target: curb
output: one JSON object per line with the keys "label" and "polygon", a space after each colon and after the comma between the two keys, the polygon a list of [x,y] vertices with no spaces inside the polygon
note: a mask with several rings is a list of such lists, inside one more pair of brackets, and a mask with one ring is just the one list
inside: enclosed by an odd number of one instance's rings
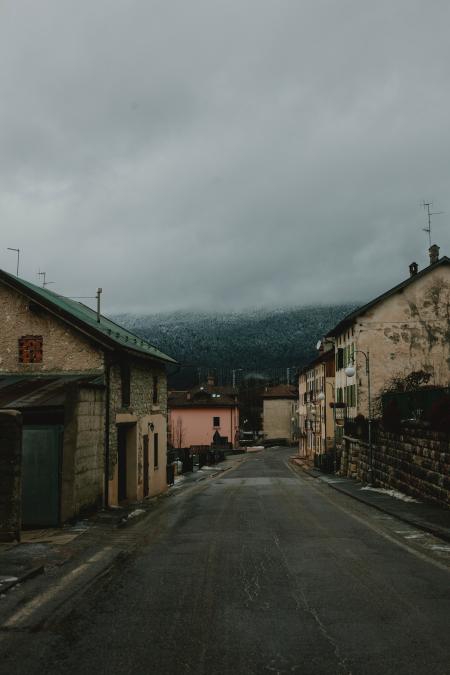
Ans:
{"label": "curb", "polygon": [[39,565],[29,569],[24,572],[19,576],[13,580],[3,583],[0,582],[0,593],[2,594],[8,592],[12,588],[22,583],[39,575],[44,573],[44,565]]}
{"label": "curb", "polygon": [[331,488],[356,500],[359,502],[376,509],[381,512],[385,513],[405,523],[413,526],[446,541],[450,542],[450,532],[437,526],[430,526],[414,518],[408,518],[388,508],[386,508],[378,504],[371,503],[339,486],[339,484],[322,481],[325,483]]}
{"label": "curb", "polygon": [[370,502],[340,486],[338,482],[331,482],[321,479],[324,474],[309,469],[290,459],[290,463],[299,470],[305,473],[315,479],[320,479],[322,483],[344,495],[354,499],[359,502],[397,519],[400,521],[418,528],[436,537],[445,541],[450,542],[450,532],[445,529],[438,526],[431,526],[413,517],[409,518],[390,509],[381,505]]}

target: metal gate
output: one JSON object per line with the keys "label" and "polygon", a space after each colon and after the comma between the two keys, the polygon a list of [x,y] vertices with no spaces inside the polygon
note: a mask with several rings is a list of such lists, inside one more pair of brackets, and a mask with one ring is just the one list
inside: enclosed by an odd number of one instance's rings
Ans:
{"label": "metal gate", "polygon": [[63,427],[59,425],[49,426],[24,426],[23,431],[22,454],[22,525],[27,526],[43,527],[58,526],[60,518],[60,474],[63,432]]}

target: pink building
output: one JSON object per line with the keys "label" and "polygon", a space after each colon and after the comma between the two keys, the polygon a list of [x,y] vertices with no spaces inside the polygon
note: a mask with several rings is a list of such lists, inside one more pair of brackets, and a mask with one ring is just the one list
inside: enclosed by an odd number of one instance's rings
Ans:
{"label": "pink building", "polygon": [[233,388],[215,386],[210,383],[187,391],[175,391],[169,392],[168,404],[169,414],[169,431],[173,448],[188,448],[192,446],[210,446],[214,441],[218,444],[230,444],[230,447],[236,447],[239,443],[239,413],[237,393]]}

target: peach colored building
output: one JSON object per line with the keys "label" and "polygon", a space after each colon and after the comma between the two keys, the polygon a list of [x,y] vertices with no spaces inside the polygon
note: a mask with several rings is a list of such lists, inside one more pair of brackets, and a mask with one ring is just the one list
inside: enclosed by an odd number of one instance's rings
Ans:
{"label": "peach colored building", "polygon": [[221,438],[223,443],[228,443],[230,448],[238,446],[239,436],[239,410],[236,390],[229,387],[218,387],[209,383],[187,391],[174,391],[169,393],[168,403],[169,411],[169,429],[172,446],[176,448],[189,448],[193,446],[211,446],[217,433]]}

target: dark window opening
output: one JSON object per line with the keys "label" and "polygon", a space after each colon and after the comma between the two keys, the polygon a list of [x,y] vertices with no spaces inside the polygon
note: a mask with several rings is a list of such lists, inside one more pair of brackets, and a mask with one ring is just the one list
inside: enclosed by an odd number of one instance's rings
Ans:
{"label": "dark window opening", "polygon": [[155,406],[158,402],[159,397],[158,384],[158,376],[154,375],[156,376],[153,376],[153,403]]}
{"label": "dark window opening", "polygon": [[18,340],[19,356],[19,363],[41,363],[43,360],[43,340],[42,336],[33,336],[29,335],[27,336],[23,336]]}
{"label": "dark window opening", "polygon": [[154,468],[158,468],[158,454],[159,446],[158,448],[159,442],[158,433],[154,433]]}
{"label": "dark window opening", "polygon": [[143,470],[144,468],[143,483],[144,495],[146,498],[149,494],[149,439],[148,435],[143,435]]}
{"label": "dark window opening", "polygon": [[130,388],[131,390],[130,381],[130,366],[128,362],[122,362],[120,367],[121,379],[121,387],[122,407],[128,407],[130,404]]}
{"label": "dark window opening", "polygon": [[213,426],[215,427],[219,427],[220,425],[220,417],[213,417]]}

